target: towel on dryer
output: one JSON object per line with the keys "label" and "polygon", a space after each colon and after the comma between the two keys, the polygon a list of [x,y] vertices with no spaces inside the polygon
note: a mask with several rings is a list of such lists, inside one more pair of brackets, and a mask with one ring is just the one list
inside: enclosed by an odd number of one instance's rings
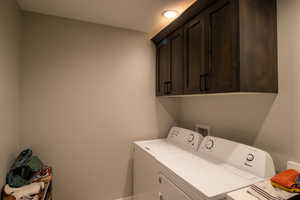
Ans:
{"label": "towel on dryer", "polygon": [[269,180],[268,181],[260,182],[256,184],[250,186],[247,191],[250,194],[260,200],[287,200],[298,195],[298,194],[285,191],[278,188],[274,188]]}

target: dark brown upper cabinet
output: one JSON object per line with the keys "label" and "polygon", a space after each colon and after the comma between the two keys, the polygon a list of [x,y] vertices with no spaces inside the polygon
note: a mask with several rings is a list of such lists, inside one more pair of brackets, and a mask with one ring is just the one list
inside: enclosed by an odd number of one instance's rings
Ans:
{"label": "dark brown upper cabinet", "polygon": [[176,31],[169,37],[170,49],[170,59],[171,79],[171,83],[170,94],[173,95],[179,95],[183,93],[183,76],[184,56],[184,46],[183,29],[180,29]]}
{"label": "dark brown upper cabinet", "polygon": [[238,91],[238,59],[237,32],[238,25],[237,24],[235,8],[234,1],[228,0],[220,0],[206,11],[205,12],[208,24],[208,34],[209,48],[208,46],[209,54],[208,56],[209,60],[209,68],[208,72],[205,77],[209,82],[207,88],[207,92],[211,93],[228,92],[233,92]]}
{"label": "dark brown upper cabinet", "polygon": [[166,39],[165,38],[157,48],[157,64],[156,75],[157,73],[156,82],[156,92],[158,96],[167,95],[170,85],[170,52],[169,54],[170,50],[169,41]]}
{"label": "dark brown upper cabinet", "polygon": [[190,94],[193,93],[205,92],[206,90],[205,81],[205,77],[208,72],[208,68],[207,49],[205,20],[204,16],[201,14],[196,17],[184,26],[184,54],[185,52],[184,61],[184,93]]}
{"label": "dark brown upper cabinet", "polygon": [[276,0],[203,0],[195,3],[189,8],[178,18],[172,23],[155,36],[152,40],[157,46],[157,96],[174,95],[197,94],[229,93],[234,92],[257,92],[278,93],[277,52],[277,29]]}
{"label": "dark brown upper cabinet", "polygon": [[157,88],[156,92],[158,96],[173,95],[178,95],[183,94],[183,65],[184,67],[183,52],[184,43],[183,34],[183,30],[179,29],[173,33],[168,37],[161,42],[157,47]]}

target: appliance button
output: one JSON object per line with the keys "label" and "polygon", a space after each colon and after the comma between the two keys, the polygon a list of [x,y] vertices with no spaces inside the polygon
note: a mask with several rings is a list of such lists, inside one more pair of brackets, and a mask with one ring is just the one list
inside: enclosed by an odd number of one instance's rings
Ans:
{"label": "appliance button", "polygon": [[190,144],[193,140],[194,141],[195,136],[193,135],[195,134],[190,134],[189,136],[188,134],[187,140]]}
{"label": "appliance button", "polygon": [[176,137],[180,134],[176,131],[173,131],[171,134],[172,137]]}
{"label": "appliance button", "polygon": [[214,141],[211,139],[209,139],[205,145],[206,149],[211,150],[214,146]]}
{"label": "appliance button", "polygon": [[252,153],[249,153],[247,157],[247,161],[251,162],[252,161],[256,158],[255,157]]}

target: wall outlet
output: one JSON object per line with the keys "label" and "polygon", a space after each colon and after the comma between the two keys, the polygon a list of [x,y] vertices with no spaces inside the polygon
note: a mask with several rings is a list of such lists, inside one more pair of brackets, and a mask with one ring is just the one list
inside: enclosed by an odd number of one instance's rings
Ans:
{"label": "wall outlet", "polygon": [[210,136],[210,126],[206,125],[196,124],[195,127],[195,131],[201,134],[203,137]]}
{"label": "wall outlet", "polygon": [[287,164],[287,169],[293,169],[299,171],[300,171],[300,163],[295,162],[291,161],[288,161]]}

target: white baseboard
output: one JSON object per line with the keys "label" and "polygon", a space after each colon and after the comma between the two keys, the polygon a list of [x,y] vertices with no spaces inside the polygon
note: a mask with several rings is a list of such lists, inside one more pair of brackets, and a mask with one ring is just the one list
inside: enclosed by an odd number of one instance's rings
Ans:
{"label": "white baseboard", "polygon": [[126,197],[117,199],[115,200],[133,200],[132,196],[128,196],[130,197]]}

